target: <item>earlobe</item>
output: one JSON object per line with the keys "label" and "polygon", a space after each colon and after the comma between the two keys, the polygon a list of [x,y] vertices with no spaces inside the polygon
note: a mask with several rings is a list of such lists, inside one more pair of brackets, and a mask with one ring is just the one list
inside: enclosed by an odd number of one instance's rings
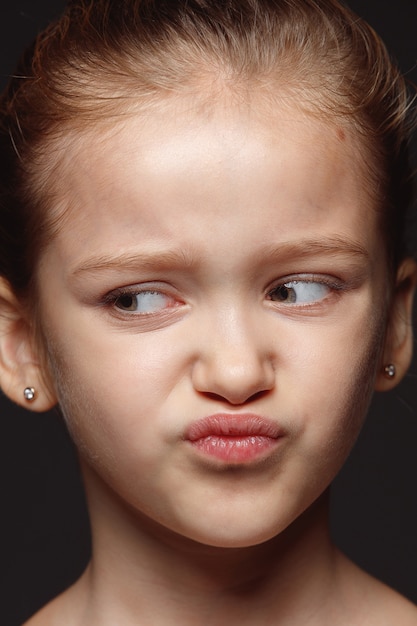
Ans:
{"label": "earlobe", "polygon": [[412,325],[413,303],[417,280],[417,265],[413,259],[408,258],[403,262],[398,270],[396,284],[392,300],[384,349],[379,373],[377,375],[375,389],[379,391],[387,391],[395,387],[405,375],[410,365],[413,351],[413,334]]}
{"label": "earlobe", "polygon": [[[32,410],[42,412],[51,409],[56,403],[56,399],[46,383],[41,361],[36,353],[33,332],[20,304],[9,284],[4,278],[0,277],[0,386],[4,393],[14,402]],[[28,389],[34,389],[34,396],[29,399]]]}

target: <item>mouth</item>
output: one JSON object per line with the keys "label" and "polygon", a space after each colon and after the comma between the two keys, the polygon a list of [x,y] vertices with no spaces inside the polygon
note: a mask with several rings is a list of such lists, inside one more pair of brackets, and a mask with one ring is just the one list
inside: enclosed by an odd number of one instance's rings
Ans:
{"label": "mouth", "polygon": [[274,451],[284,436],[283,430],[274,422],[258,415],[250,414],[218,414],[203,418],[193,423],[186,432],[185,438],[199,454],[225,463],[239,465],[261,460]]}

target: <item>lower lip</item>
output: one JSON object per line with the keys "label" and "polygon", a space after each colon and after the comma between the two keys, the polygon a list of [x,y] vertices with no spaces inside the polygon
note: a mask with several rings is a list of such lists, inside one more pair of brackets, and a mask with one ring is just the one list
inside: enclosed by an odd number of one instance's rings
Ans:
{"label": "lower lip", "polygon": [[261,459],[269,455],[275,449],[282,437],[274,438],[262,435],[244,436],[236,436],[210,435],[189,443],[205,456],[224,462],[231,464],[242,464]]}

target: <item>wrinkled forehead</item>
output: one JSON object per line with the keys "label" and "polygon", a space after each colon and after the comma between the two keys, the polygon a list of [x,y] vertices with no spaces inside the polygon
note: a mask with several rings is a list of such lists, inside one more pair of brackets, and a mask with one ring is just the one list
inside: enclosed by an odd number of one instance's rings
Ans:
{"label": "wrinkled forehead", "polygon": [[[203,90],[159,99],[155,102],[129,101],[129,106],[115,108],[113,114],[95,122],[67,125],[66,131],[52,141],[45,159],[50,165],[48,180],[44,187],[50,186],[53,191],[45,217],[50,239],[74,214],[74,210],[82,211],[82,201],[77,194],[77,181],[83,180],[86,189],[93,177],[96,191],[101,189],[104,197],[115,183],[115,173],[120,160],[142,159],[142,167],[148,170],[155,166],[157,184],[164,185],[164,169],[159,150],[175,152],[178,164],[192,166],[199,162],[202,176],[209,176],[209,164],[199,145],[212,145],[216,140],[223,151],[224,169],[230,168],[237,157],[248,160],[258,153],[260,159],[265,158],[265,146],[279,145],[283,128],[293,136],[293,149],[302,154],[310,153],[312,161],[332,163],[329,176],[338,177],[337,164],[342,162],[344,168],[350,170],[364,196],[364,211],[379,208],[378,183],[372,184],[373,175],[369,150],[352,121],[338,116],[325,116],[316,109],[308,111],[306,95],[303,101],[288,90],[282,89],[279,97],[265,90],[246,94],[243,89],[218,92]],[[200,136],[201,142],[194,140]]]}

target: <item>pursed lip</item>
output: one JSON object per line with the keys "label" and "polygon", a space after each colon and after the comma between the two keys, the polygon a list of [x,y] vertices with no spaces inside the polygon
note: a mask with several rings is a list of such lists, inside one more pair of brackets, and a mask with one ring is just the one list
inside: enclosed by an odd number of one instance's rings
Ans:
{"label": "pursed lip", "polygon": [[263,458],[276,448],[277,444],[285,434],[281,427],[273,421],[262,416],[254,414],[232,414],[222,413],[205,417],[192,423],[186,431],[184,439],[189,442],[202,454],[230,464],[242,464]]}
{"label": "pursed lip", "polygon": [[255,414],[227,414],[227,413],[208,416],[198,420],[190,425],[186,432],[185,439],[193,441],[210,436],[219,436],[240,437],[261,436],[276,439],[284,434],[281,428],[273,421]]}

